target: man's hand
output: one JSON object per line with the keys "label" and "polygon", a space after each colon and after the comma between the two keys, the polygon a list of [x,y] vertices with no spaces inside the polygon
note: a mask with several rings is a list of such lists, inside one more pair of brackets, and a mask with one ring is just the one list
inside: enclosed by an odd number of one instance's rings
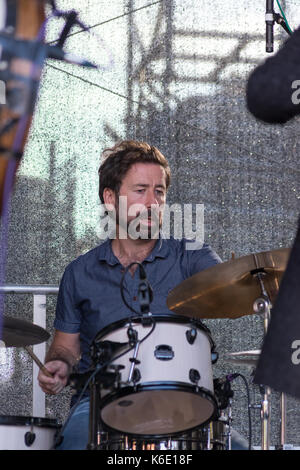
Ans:
{"label": "man's hand", "polygon": [[38,377],[39,384],[41,388],[45,393],[54,395],[59,393],[66,386],[68,379],[70,371],[70,366],[66,362],[58,360],[54,360],[46,363],[45,366],[49,372],[53,375],[53,378],[46,376],[40,369]]}
{"label": "man's hand", "polygon": [[46,358],[45,366],[53,376],[53,378],[47,376],[40,370],[38,377],[39,384],[43,391],[48,394],[57,394],[66,386],[70,374],[73,368],[78,362],[80,358],[80,348],[79,333],[73,334],[66,333],[56,330],[55,331],[54,337]]}

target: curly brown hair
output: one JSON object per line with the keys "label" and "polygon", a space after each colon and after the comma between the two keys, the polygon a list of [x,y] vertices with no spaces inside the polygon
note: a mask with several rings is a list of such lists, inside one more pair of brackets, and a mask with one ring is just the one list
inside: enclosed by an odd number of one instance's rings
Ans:
{"label": "curly brown hair", "polygon": [[118,195],[124,177],[133,164],[138,163],[155,163],[160,165],[164,168],[166,176],[166,188],[168,189],[170,182],[170,168],[167,160],[161,152],[156,147],[152,146],[145,142],[130,140],[126,140],[118,143],[113,147],[104,150],[102,155],[104,159],[100,166],[98,171],[99,177],[99,196],[102,203],[104,203],[103,192],[105,188],[110,188]]}

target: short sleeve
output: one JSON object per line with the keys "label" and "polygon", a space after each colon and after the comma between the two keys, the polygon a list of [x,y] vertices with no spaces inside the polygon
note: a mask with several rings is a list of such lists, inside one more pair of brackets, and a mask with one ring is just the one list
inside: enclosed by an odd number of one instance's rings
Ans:
{"label": "short sleeve", "polygon": [[80,311],[76,305],[75,300],[76,285],[73,272],[71,265],[66,268],[60,283],[59,290],[56,307],[56,314],[54,322],[54,328],[60,331],[67,333],[77,333],[80,331],[81,319],[81,315]]}
{"label": "short sleeve", "polygon": [[208,244],[203,244],[200,249],[192,250],[190,249],[186,250],[186,254],[188,261],[187,265],[188,271],[188,276],[191,276],[199,272],[222,262],[221,258],[217,254]]}

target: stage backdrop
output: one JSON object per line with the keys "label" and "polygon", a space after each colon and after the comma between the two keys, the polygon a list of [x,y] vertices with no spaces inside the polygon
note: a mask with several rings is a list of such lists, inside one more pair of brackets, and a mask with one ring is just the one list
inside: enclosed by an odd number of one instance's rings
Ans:
{"label": "stage backdrop", "polygon": [[[12,205],[6,283],[25,285],[47,284],[58,285],[65,266],[76,257],[101,242],[102,233],[99,222],[98,177],[101,150],[121,139],[135,139],[147,141],[159,148],[169,160],[173,176],[168,198],[169,204],[202,203],[205,207],[205,238],[226,262],[234,251],[236,257],[262,251],[291,246],[295,233],[300,204],[299,137],[300,119],[296,119],[283,126],[273,126],[260,123],[246,110],[245,89],[248,75],[254,67],[266,58],[265,45],[264,1],[209,0],[116,0],[112,2],[104,0],[61,0],[56,2],[61,9],[76,9],[84,22],[92,27],[90,35],[75,28],[66,43],[66,49],[101,65],[98,71],[81,69],[71,65],[48,61],[44,71],[33,125],[22,164],[18,173]],[[251,384],[251,368],[229,364],[224,359],[225,353],[260,348],[264,326],[259,316],[252,315],[240,319],[206,320],[216,343],[220,358],[214,368],[215,378],[233,372],[241,372],[249,380],[252,403],[261,401],[258,387]],[[0,414],[31,415],[31,361],[21,348],[1,352],[0,377]],[[234,390],[233,409],[234,427],[248,437],[247,397],[243,382],[238,378],[232,385]],[[288,396],[287,415],[287,442],[300,446],[300,405],[294,398]],[[28,295],[6,295],[6,314],[32,320],[32,298]],[[66,390],[58,397],[47,397],[47,416],[63,420],[68,410],[70,391]],[[279,397],[275,392],[272,396],[272,446],[279,441]],[[292,27],[300,25],[300,9],[296,2],[282,2]],[[52,334],[56,297],[50,295],[47,300],[47,329]],[[46,41],[51,42],[58,37],[62,24],[56,20],[50,20]],[[253,410],[253,444],[260,445],[259,410]],[[275,51],[288,35],[276,25]]]}

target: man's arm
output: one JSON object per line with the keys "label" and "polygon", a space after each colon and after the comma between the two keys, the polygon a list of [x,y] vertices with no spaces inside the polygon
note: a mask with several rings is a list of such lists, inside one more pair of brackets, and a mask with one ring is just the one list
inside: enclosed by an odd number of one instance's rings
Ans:
{"label": "man's arm", "polygon": [[45,366],[53,376],[53,378],[48,377],[41,371],[39,372],[38,377],[39,385],[45,393],[52,394],[57,394],[66,386],[69,376],[73,368],[78,362],[80,358],[80,346],[79,333],[66,333],[56,330],[52,343],[46,357]]}

